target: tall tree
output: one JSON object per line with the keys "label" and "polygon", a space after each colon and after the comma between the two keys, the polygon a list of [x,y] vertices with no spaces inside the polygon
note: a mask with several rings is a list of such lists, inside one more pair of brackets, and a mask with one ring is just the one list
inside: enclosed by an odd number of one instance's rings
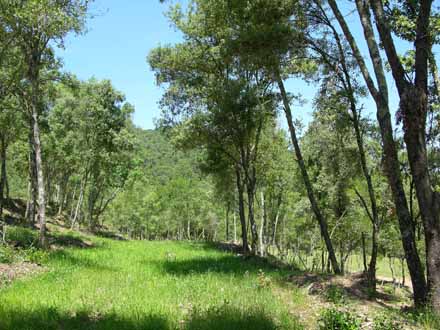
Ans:
{"label": "tall tree", "polygon": [[54,63],[52,44],[57,43],[61,46],[66,35],[73,31],[79,33],[83,28],[89,1],[85,0],[54,1],[50,0],[30,0],[25,2],[16,0],[6,0],[1,3],[2,12],[4,13],[4,23],[14,36],[14,41],[21,52],[25,66],[24,78],[27,82],[23,97],[30,120],[30,141],[34,156],[32,160],[35,164],[35,171],[38,195],[38,214],[40,226],[40,244],[46,247],[46,199],[44,178],[40,126],[40,115],[44,108],[42,87],[44,83],[42,79],[42,71]]}
{"label": "tall tree", "polygon": [[356,0],[357,10],[360,17],[365,39],[367,42],[369,52],[373,65],[376,82],[375,84],[364,59],[349,27],[335,0],[327,0],[330,6],[334,15],[338,22],[358,64],[363,77],[368,88],[376,104],[378,120],[382,138],[386,174],[391,188],[399,222],[403,246],[405,251],[408,266],[414,290],[414,298],[416,305],[420,306],[426,302],[427,288],[426,280],[419,254],[418,254],[413,227],[413,220],[410,213],[401,177],[400,166],[398,159],[396,144],[393,135],[393,131],[389,106],[389,101],[388,88],[383,63],[376,38],[374,32],[371,18],[369,1]]}

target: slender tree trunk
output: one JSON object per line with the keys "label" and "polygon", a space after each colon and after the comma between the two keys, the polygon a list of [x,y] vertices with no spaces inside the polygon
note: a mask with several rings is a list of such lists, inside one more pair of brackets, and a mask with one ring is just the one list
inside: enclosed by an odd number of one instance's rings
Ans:
{"label": "slender tree trunk", "polygon": [[230,207],[230,203],[228,200],[227,205],[225,221],[225,234],[226,242],[230,241],[229,240],[229,219]]}
{"label": "slender tree trunk", "polygon": [[434,309],[440,313],[440,196],[433,188],[430,177],[429,171],[426,142],[426,123],[428,111],[428,63],[431,52],[430,23],[432,0],[419,0],[418,16],[416,21],[415,54],[415,78],[413,82],[408,79],[404,68],[395,47],[392,35],[388,25],[382,1],[372,0],[372,8],[376,20],[376,24],[394,79],[400,98],[400,114],[403,120],[404,139],[407,147],[408,159],[412,176],[414,180],[419,207],[425,230],[426,258],[428,286],[427,297]]}
{"label": "slender tree trunk", "polygon": [[264,233],[264,229],[266,225],[266,213],[265,200],[264,193],[262,190],[261,195],[261,221],[259,237],[260,243],[260,256],[264,256],[265,254],[265,250]]}
{"label": "slender tree trunk", "polygon": [[38,198],[38,215],[40,227],[40,244],[44,249],[47,245],[46,232],[46,199],[44,178],[42,154],[40,135],[39,119],[40,97],[39,74],[41,57],[36,50],[30,57],[28,62],[29,66],[27,76],[30,83],[30,98],[29,102],[30,108],[30,122],[31,142],[33,149],[35,165],[36,186]]}
{"label": "slender tree trunk", "polygon": [[234,211],[233,217],[233,221],[234,235],[234,245],[237,241],[237,237],[236,222],[236,215]]}
{"label": "slender tree trunk", "polygon": [[[6,144],[5,137],[2,135],[0,138],[0,158],[1,164],[0,185],[0,221],[2,221],[3,217],[3,208],[5,196],[4,197],[5,187],[7,182],[6,163]],[[0,228],[1,232],[3,228]]]}
{"label": "slender tree trunk", "polygon": [[[27,216],[26,217],[30,226],[34,226],[36,222],[37,193],[36,168],[35,154],[32,134],[29,134],[29,149],[30,147],[29,156],[29,184],[28,197],[27,208],[26,212]],[[32,125],[31,121],[29,125]]]}
{"label": "slender tree trunk", "polygon": [[76,196],[77,187],[77,183],[74,187],[73,194],[72,192],[71,207],[70,216],[70,220],[73,220],[75,208],[75,204],[74,204]]}
{"label": "slender tree trunk", "polygon": [[314,194],[313,188],[311,183],[309,177],[302,155],[294,126],[290,107],[290,103],[281,77],[278,74],[277,78],[277,82],[280,90],[284,105],[284,110],[286,117],[291,137],[291,140],[294,147],[297,160],[301,173],[313,211],[320,227],[320,231],[326,245],[327,250],[329,254],[329,258],[332,265],[333,270],[336,274],[340,274],[341,272],[331,240],[328,230],[327,222],[320,210]]}
{"label": "slender tree trunk", "polygon": [[435,309],[440,311],[440,196],[432,187],[430,178],[427,155],[425,130],[426,126],[427,100],[427,95],[421,90],[416,87],[412,88],[408,87],[405,93],[401,98],[400,107],[403,114],[404,112],[404,138],[407,148],[410,167],[414,182],[420,212],[423,220],[426,246],[426,258],[428,285],[428,298]]}
{"label": "slender tree trunk", "polygon": [[362,252],[363,260],[364,274],[367,274],[368,267],[367,266],[366,246],[365,238],[365,234],[366,233],[362,232]]}
{"label": "slender tree trunk", "polygon": [[390,113],[388,103],[388,89],[379,48],[377,44],[371,22],[369,1],[365,2],[360,0],[356,0],[358,11],[372,61],[378,87],[377,89],[374,82],[370,75],[364,59],[350,30],[335,0],[329,0],[328,2],[335,16],[338,21],[355,57],[368,88],[376,104],[377,110],[377,117],[379,124],[382,139],[383,147],[385,170],[392,193],[395,206],[399,222],[399,227],[401,234],[402,242],[405,253],[414,291],[414,299],[416,306],[421,306],[425,304],[427,291],[426,279],[417,249],[415,241],[415,235],[406,197],[401,178],[400,165],[398,159],[396,145],[394,139]]}
{"label": "slender tree trunk", "polygon": [[32,121],[33,141],[35,153],[35,163],[37,178],[38,204],[38,213],[40,228],[40,245],[45,248],[47,244],[46,233],[46,216],[45,193],[44,178],[43,171],[42,154],[40,138],[40,132],[38,120],[37,103],[35,99],[35,103],[32,108]]}
{"label": "slender tree trunk", "polygon": [[3,217],[4,192],[6,175],[6,145],[4,136],[2,136],[0,140],[0,149],[1,147],[0,153],[1,167],[0,188],[0,233],[3,243],[5,240],[5,223]]}
{"label": "slender tree trunk", "polygon": [[374,290],[375,293],[376,289],[376,268],[378,252],[378,244],[377,240],[378,226],[377,224],[373,224],[372,235],[372,249],[370,261],[368,270],[368,274],[367,279],[368,277],[369,288]]}
{"label": "slender tree trunk", "polygon": [[73,229],[76,223],[83,200],[83,199],[85,187],[84,179],[83,182],[81,184],[80,192],[78,200],[75,211],[74,217],[71,224],[71,228]]}
{"label": "slender tree trunk", "polygon": [[239,214],[241,225],[242,239],[242,243],[243,253],[247,253],[249,252],[249,248],[247,238],[247,230],[245,212],[244,206],[243,187],[240,170],[237,167],[236,172],[236,180],[238,196],[239,210]]}
{"label": "slender tree trunk", "polygon": [[[376,268],[378,248],[377,235],[379,228],[379,220],[378,211],[375,192],[370,174],[367,165],[363,140],[359,120],[353,93],[351,95],[351,108],[353,119],[353,125],[355,132],[361,166],[365,180],[367,184],[368,192],[370,203],[370,213],[368,205],[364,202],[364,206],[372,224],[372,249],[368,272],[368,286],[375,294],[376,290]],[[351,91],[351,83],[349,83],[350,89]]]}
{"label": "slender tree trunk", "polygon": [[255,183],[253,179],[251,180],[246,180],[247,191],[248,203],[248,218],[250,225],[252,240],[251,245],[252,253],[257,255],[258,251],[258,232],[257,225],[255,219],[254,209],[255,193]]}

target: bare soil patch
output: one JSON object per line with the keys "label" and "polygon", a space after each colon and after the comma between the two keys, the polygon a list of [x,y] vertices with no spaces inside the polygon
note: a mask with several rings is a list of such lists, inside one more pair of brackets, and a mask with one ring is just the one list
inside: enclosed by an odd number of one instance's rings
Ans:
{"label": "bare soil patch", "polygon": [[23,262],[18,263],[8,264],[0,264],[0,287],[9,284],[14,280],[28,276],[32,276],[46,271],[46,268],[33,263]]}

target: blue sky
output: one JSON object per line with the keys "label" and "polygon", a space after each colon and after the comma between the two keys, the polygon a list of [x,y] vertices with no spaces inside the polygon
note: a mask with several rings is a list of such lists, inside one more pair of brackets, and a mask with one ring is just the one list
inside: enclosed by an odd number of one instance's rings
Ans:
{"label": "blue sky", "polygon": [[161,44],[178,42],[181,38],[178,32],[174,31],[164,13],[168,7],[157,0],[95,0],[90,12],[96,16],[89,20],[87,34],[78,36],[68,36],[64,51],[60,49],[57,53],[64,61],[64,70],[74,73],[81,79],[87,79],[93,76],[99,79],[110,79],[117,89],[123,92],[126,96],[127,100],[135,106],[136,110],[133,118],[136,125],[146,128],[154,128],[153,118],[158,117],[159,113],[157,103],[161,95],[161,89],[155,85],[154,76],[150,71],[146,61],[146,57],[151,49]]}
{"label": "blue sky", "polygon": [[[89,20],[87,33],[79,36],[68,36],[64,50],[58,50],[56,54],[63,59],[65,71],[74,73],[81,79],[88,79],[94,77],[101,79],[110,79],[116,88],[125,94],[128,102],[132,103],[136,110],[133,119],[136,125],[145,128],[154,128],[154,118],[158,118],[160,114],[158,103],[162,94],[162,89],[156,86],[154,77],[146,61],[146,57],[150,50],[161,44],[174,43],[181,41],[181,36],[171,25],[165,15],[168,5],[159,3],[159,0],[95,0],[90,11],[95,17]],[[294,112],[295,116],[306,123],[310,118],[311,110],[311,103],[317,86],[309,85],[299,80],[292,80],[287,83],[287,88],[292,92],[296,93],[300,92],[306,100],[310,100],[303,106],[296,106]],[[355,27],[353,31],[362,51],[366,54],[366,49],[359,26],[357,15],[352,14],[347,17],[349,24]],[[397,109],[398,102],[394,85],[390,79],[390,107],[393,112]],[[368,98],[365,102],[366,113],[373,117],[375,109],[372,100]]]}

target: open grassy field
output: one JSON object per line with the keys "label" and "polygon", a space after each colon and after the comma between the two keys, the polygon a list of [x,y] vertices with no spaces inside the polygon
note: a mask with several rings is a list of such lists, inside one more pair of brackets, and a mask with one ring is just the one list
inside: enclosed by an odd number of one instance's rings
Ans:
{"label": "open grassy field", "polygon": [[299,291],[286,286],[280,280],[291,272],[278,270],[257,259],[243,261],[240,257],[217,250],[210,245],[198,243],[115,241],[93,237],[93,246],[89,248],[68,248],[51,253],[45,263],[48,271],[38,275],[15,281],[10,285],[0,290],[0,330],[63,329],[109,329],[116,330],[155,329],[253,329],[302,329],[298,316],[288,312],[294,302],[306,308],[304,299]]}
{"label": "open grassy field", "polygon": [[[205,243],[162,241],[125,241],[92,236],[51,226],[51,251],[47,253],[28,247],[35,243],[36,231],[11,227],[7,230],[10,244],[26,247],[14,249],[16,256],[8,266],[29,267],[35,271],[12,281],[4,281],[2,272],[8,264],[1,264],[1,257],[7,249],[0,250],[0,330],[166,330],[170,329],[183,330],[334,330],[339,328],[319,327],[320,319],[325,312],[335,308],[353,313],[363,325],[371,325],[361,329],[400,330],[414,329],[439,330],[440,321],[429,314],[410,315],[406,312],[402,313],[402,308],[411,305],[410,293],[406,288],[396,290],[390,283],[381,285],[377,299],[369,299],[362,291],[355,276],[337,277],[326,274],[315,274],[273,264],[266,259],[239,255],[223,251],[216,245]],[[404,327],[392,327],[372,328],[373,320],[383,314],[391,321],[398,320]]]}

